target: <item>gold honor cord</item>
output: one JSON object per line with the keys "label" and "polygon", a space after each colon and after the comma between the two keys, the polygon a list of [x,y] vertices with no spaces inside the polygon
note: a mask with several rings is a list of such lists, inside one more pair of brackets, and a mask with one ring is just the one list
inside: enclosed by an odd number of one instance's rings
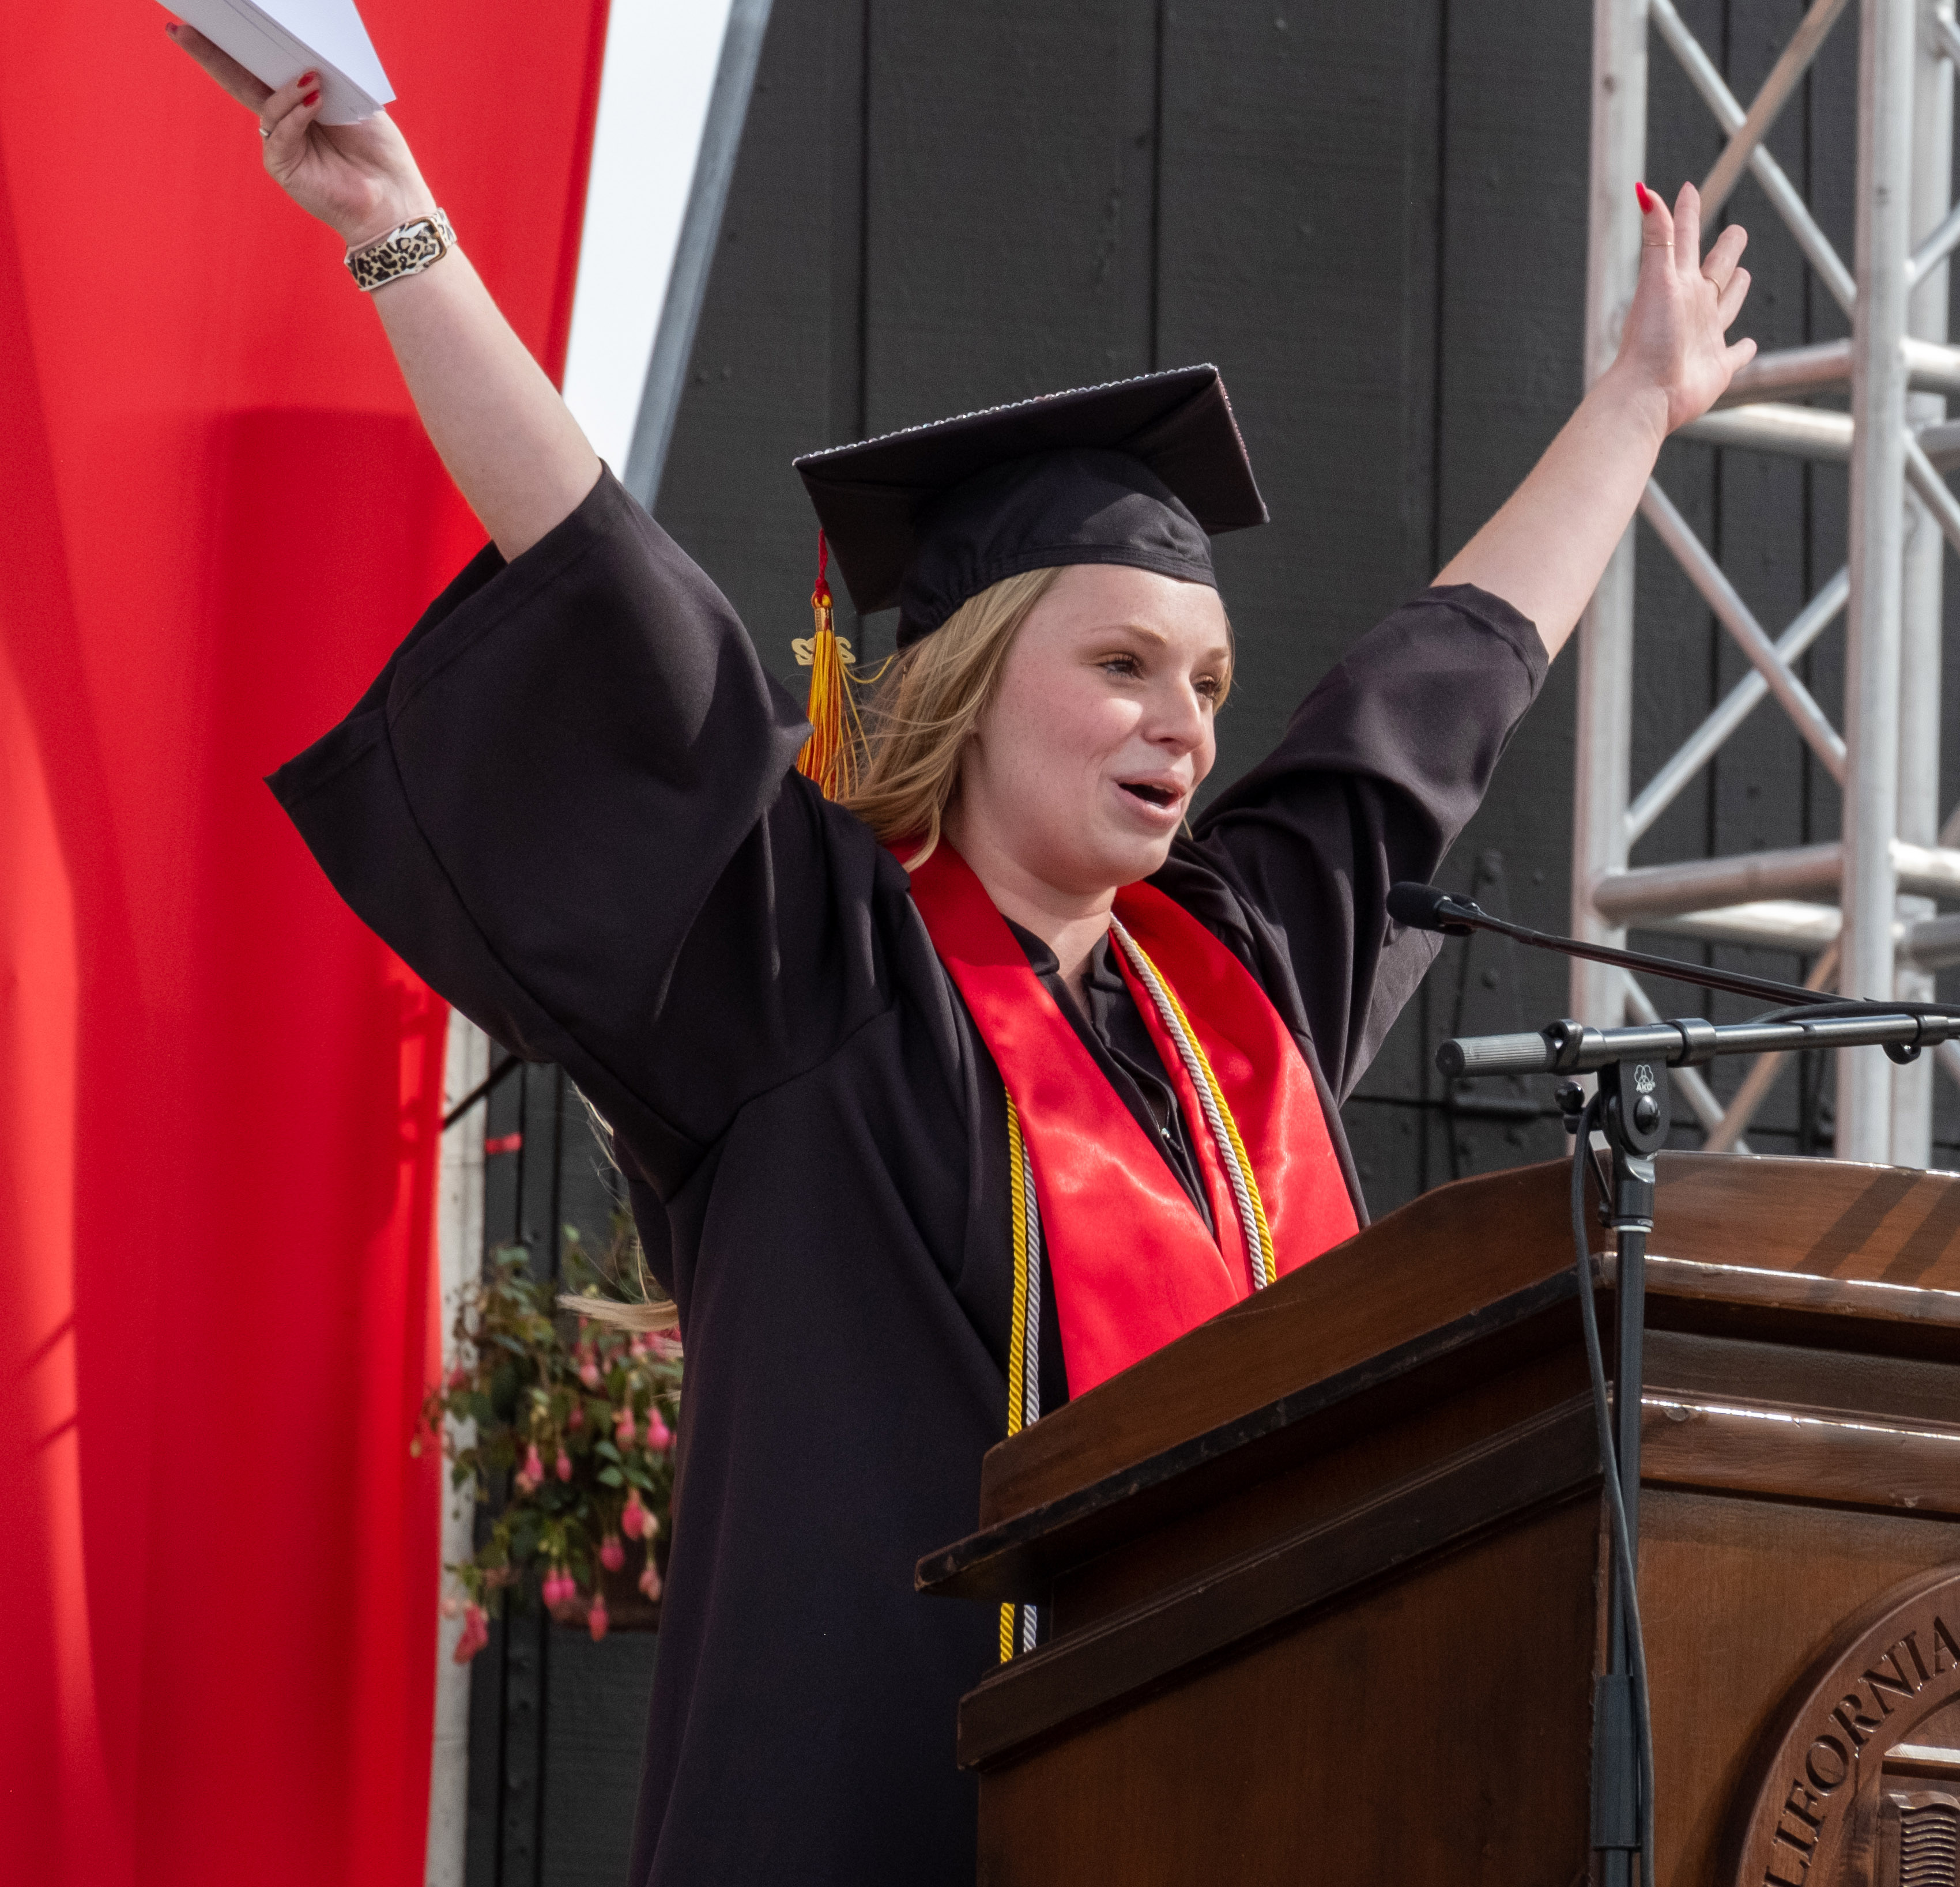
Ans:
{"label": "gold honor cord", "polygon": [[[1147,992],[1192,1083],[1229,1183],[1252,1267],[1253,1288],[1265,1288],[1277,1274],[1274,1243],[1254,1171],[1225,1096],[1201,1045],[1169,985],[1122,925],[1112,919],[1112,932]],[[1007,1098],[1013,1287],[1009,1357],[1007,1431],[1010,1436],[1039,1418],[1039,1355],[1042,1229],[1032,1168],[1016,1107],[1010,1094]],[[1008,1603],[1000,1607],[1000,1661],[1036,1647],[1036,1607]]]}
{"label": "gold honor cord", "polygon": [[[1031,1166],[1012,1095],[1007,1097],[1013,1286],[1009,1352],[1007,1433],[1013,1435],[1039,1418],[1039,1339],[1041,1306],[1041,1229]],[[999,1658],[1004,1664],[1020,1650],[1032,1650],[1036,1636],[1036,1607],[1008,1603],[1001,1606]]]}
{"label": "gold honor cord", "polygon": [[1196,1092],[1233,1191],[1242,1235],[1252,1262],[1253,1288],[1265,1288],[1277,1273],[1273,1240],[1252,1167],[1227,1102],[1204,1050],[1169,984],[1122,924],[1112,918],[1112,930],[1138,978],[1149,992],[1165,1029],[1174,1041]]}

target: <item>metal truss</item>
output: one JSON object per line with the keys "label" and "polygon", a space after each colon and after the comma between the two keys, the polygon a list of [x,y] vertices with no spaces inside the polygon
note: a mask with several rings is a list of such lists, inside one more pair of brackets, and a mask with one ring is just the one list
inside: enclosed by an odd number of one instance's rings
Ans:
{"label": "metal truss", "polygon": [[[1946,396],[1960,392],[1960,349],[1947,345],[1947,259],[1960,243],[1960,210],[1950,204],[1954,68],[1960,57],[1952,0],[1860,0],[1854,264],[1848,268],[1763,141],[1848,4],[1815,0],[1752,101],[1744,106],[1668,0],[1596,0],[1585,371],[1589,385],[1612,361],[1637,272],[1640,239],[1634,185],[1644,174],[1648,50],[1656,40],[1678,61],[1728,140],[1701,190],[1710,222],[1747,170],[1852,326],[1851,338],[1760,355],[1688,435],[1721,446],[1849,463],[1849,561],[1779,633],[1761,622],[1656,481],[1649,483],[1641,514],[1750,664],[1750,670],[1669,759],[1635,791],[1630,780],[1635,596],[1634,532],[1629,529],[1585,615],[1580,634],[1572,927],[1581,936],[1618,943],[1631,927],[1812,955],[1812,986],[1869,997],[1930,996],[1933,971],[1960,961],[1960,916],[1938,915],[1936,900],[1960,898],[1960,808],[1941,821],[1939,799],[1943,543],[1960,548],[1960,508],[1943,474],[1960,463],[1960,424],[1946,421]],[[1630,850],[1767,697],[1843,789],[1841,837],[1830,843],[1629,868]],[[1864,1050],[1842,1053],[1838,1079],[1836,1151],[1840,1157],[1924,1167],[1931,1156],[1932,1072],[1925,1060],[1902,1069]],[[1575,964],[1573,1012],[1599,1026],[1652,1016],[1651,1003],[1622,971]],[[1726,1110],[1698,1079],[1683,1094],[1715,1147],[1735,1147],[1777,1072],[1773,1059],[1752,1069]],[[1797,672],[1798,660],[1841,612],[1847,619],[1844,727],[1835,727]],[[1797,402],[1849,387],[1849,413]],[[1940,1065],[1960,1080],[1960,1044],[1945,1045]]]}

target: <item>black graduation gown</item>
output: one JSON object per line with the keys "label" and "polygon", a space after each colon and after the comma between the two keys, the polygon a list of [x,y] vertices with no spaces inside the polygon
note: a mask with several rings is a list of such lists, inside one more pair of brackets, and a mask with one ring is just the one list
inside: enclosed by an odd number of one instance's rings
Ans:
{"label": "black graduation gown", "polygon": [[[990,1609],[914,1594],[915,1561],[973,1527],[982,1454],[1004,1433],[1010,1282],[1005,1119],[999,1078],[909,899],[906,874],[864,828],[793,771],[804,727],[726,601],[607,473],[574,513],[511,564],[487,548],[437,599],[346,720],[272,778],[273,789],[342,895],[434,988],[516,1053],[562,1063],[612,1125],[652,1269],[678,1301],[686,1352],[676,1512],[632,1874],[633,1884],[971,1883],[976,1793],[953,1762],[955,1702],[998,1655]],[[1398,878],[1427,879],[1473,809],[1545,669],[1535,631],[1501,601],[1462,587],[1426,592],[1360,640],[1303,704],[1272,757],[1214,801],[1157,878],[1258,975],[1312,1066],[1343,1156],[1335,1101],[1350,1090],[1433,955],[1433,938],[1386,930],[1383,894]]]}

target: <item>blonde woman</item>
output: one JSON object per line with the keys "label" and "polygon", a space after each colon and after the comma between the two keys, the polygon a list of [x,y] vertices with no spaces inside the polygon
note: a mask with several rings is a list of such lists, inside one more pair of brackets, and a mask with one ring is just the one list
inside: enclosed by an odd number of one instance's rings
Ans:
{"label": "blonde woman", "polygon": [[1430,875],[1469,813],[1628,519],[1665,434],[1712,402],[1752,346],[1723,339],[1748,286],[1734,229],[1701,258],[1695,197],[1643,203],[1646,255],[1621,354],[1516,494],[1421,596],[1353,646],[1265,763],[1192,818],[1233,659],[1208,542],[1265,515],[1216,373],[1195,369],[973,416],[807,459],[802,469],[860,606],[898,605],[902,646],[853,805],[830,803],[794,767],[807,730],[712,585],[626,497],[497,312],[387,116],[326,130],[308,79],[271,93],[185,28],[177,40],[257,116],[270,173],[347,242],[433,441],[493,540],[433,605],[347,720],[275,777],[274,789],[340,891],[429,981],[516,1053],[562,1063],[611,1123],[653,1270],[675,1298],[689,1358],[675,1530],[632,1879],[634,1882],[950,1882],[973,1877],[974,1793],[953,1763],[954,1703],[992,1660],[1032,1642],[1040,1622],[914,1596],[916,1558],[970,1530],[987,1447],[1354,1230],[1363,1210],[1335,1112],[1429,960],[1430,942],[1386,927],[1386,886]]}

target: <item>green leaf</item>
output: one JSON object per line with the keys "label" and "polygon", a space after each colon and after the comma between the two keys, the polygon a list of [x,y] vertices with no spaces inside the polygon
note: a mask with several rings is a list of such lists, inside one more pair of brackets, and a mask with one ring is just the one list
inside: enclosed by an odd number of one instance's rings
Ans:
{"label": "green leaf", "polygon": [[489,1399],[494,1419],[511,1421],[515,1415],[520,1385],[518,1374],[514,1364],[507,1361],[499,1362],[492,1377]]}
{"label": "green leaf", "polygon": [[609,1466],[599,1471],[597,1479],[608,1487],[616,1488],[624,1485],[626,1477],[618,1467]]}

